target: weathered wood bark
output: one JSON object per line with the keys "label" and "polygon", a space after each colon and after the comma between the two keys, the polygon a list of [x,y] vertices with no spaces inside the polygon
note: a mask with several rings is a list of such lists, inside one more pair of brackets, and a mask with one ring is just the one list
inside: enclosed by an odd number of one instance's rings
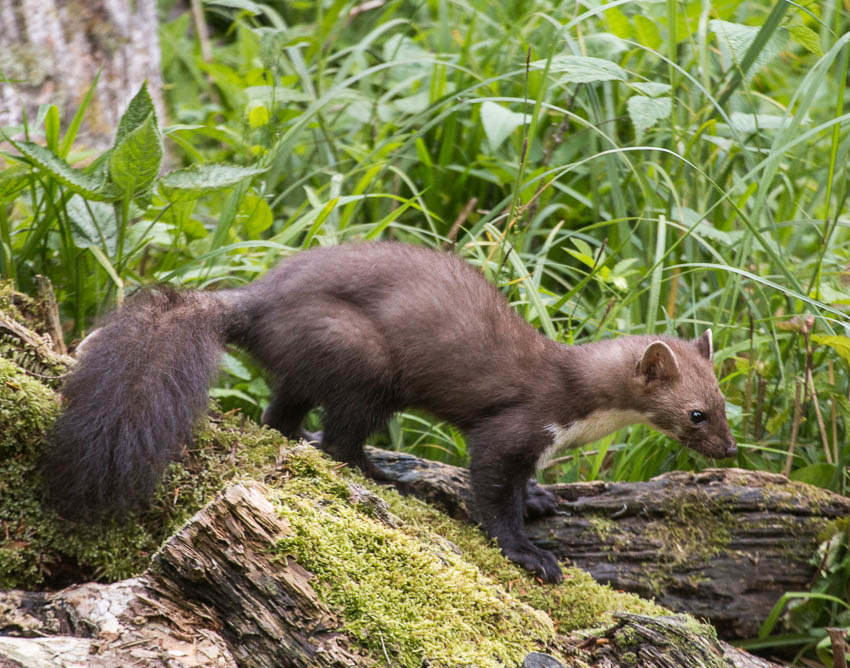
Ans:
{"label": "weathered wood bark", "polygon": [[647,617],[640,615],[624,613],[615,615],[616,624],[584,641],[580,646],[589,650],[589,662],[591,666],[632,665],[644,668],[667,668],[671,666],[691,666],[695,667],[725,665],[741,668],[770,668],[779,665],[769,661],[753,656],[726,643],[693,631],[693,627],[677,617]]}
{"label": "weathered wood bark", "polygon": [[0,593],[0,666],[53,666],[109,668],[145,666],[236,666],[235,661],[226,642],[214,629],[204,625],[205,620],[154,591],[146,578],[136,578],[111,584],[90,583],[71,587],[56,593],[11,591]]}
{"label": "weathered wood bark", "polygon": [[[820,489],[791,481],[781,475],[735,469],[711,469],[698,473],[676,472],[663,475],[645,483],[580,483],[549,486],[560,500],[559,514],[529,523],[527,528],[532,540],[614,588],[652,597],[663,606],[710,620],[724,639],[752,637],[783,592],[808,590],[816,569],[810,562],[818,543],[818,535],[828,521],[850,514],[850,499]],[[402,454],[371,449],[370,457],[394,478],[412,486],[426,500],[441,506],[452,516],[474,519],[475,513],[466,470]]]}
{"label": "weathered wood bark", "polygon": [[101,74],[83,129],[83,141],[90,146],[101,148],[110,144],[121,113],[146,79],[160,118],[162,117],[160,60],[155,0],[0,0],[0,71],[10,83],[0,82],[0,126],[21,124],[25,109],[29,119],[34,119],[39,104],[56,104],[65,123],[69,122],[99,70]]}
{"label": "weathered wood bark", "polygon": [[347,639],[340,631],[341,621],[320,603],[310,584],[312,575],[293,560],[274,560],[269,548],[290,529],[258,487],[234,486],[225,491],[218,501],[200,513],[157,553],[149,575],[152,586],[165,593],[173,600],[181,600],[225,636],[239,665],[308,667],[373,665],[372,661],[349,648]]}
{"label": "weathered wood bark", "polygon": [[269,549],[287,526],[264,497],[260,486],[234,486],[228,489],[211,505],[199,513],[161,549],[150,569],[141,577],[108,585],[88,584],[71,587],[56,593],[0,592],[0,635],[0,653],[0,667],[7,661],[18,661],[24,666],[76,664],[94,666],[270,666],[315,667],[372,666],[374,661],[349,648],[348,640],[340,631],[340,621],[320,603],[310,584],[311,574],[292,561],[272,561]]}
{"label": "weathered wood bark", "polygon": [[[293,561],[268,557],[277,539],[289,531],[288,523],[276,514],[261,485],[233,485],[196,516],[161,549],[150,569],[142,577],[108,585],[90,584],[75,586],[56,593],[0,592],[0,666],[283,666],[372,666],[377,661],[352,649],[340,629],[340,620],[320,603],[309,582],[313,576]],[[708,627],[700,629],[677,618],[653,618],[623,614],[614,627],[591,636],[576,636],[564,640],[562,650],[592,666],[736,666],[758,668],[772,665],[714,640]],[[531,653],[524,666],[556,668],[562,664],[545,655]]]}

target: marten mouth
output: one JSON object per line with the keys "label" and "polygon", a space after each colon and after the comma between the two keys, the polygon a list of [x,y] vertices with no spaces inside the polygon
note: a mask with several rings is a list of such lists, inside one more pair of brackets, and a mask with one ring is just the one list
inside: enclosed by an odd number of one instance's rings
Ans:
{"label": "marten mouth", "polygon": [[707,442],[694,438],[690,438],[681,440],[683,445],[705,456],[715,459],[722,459],[737,456],[737,445],[734,439],[730,439],[728,443],[716,442]]}

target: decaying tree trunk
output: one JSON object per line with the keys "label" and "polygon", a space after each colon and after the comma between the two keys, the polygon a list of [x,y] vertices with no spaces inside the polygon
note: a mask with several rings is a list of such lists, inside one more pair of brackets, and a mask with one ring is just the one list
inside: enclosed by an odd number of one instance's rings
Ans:
{"label": "decaying tree trunk", "polygon": [[[78,666],[373,666],[377,661],[353,649],[341,629],[341,621],[319,601],[310,583],[313,576],[293,560],[269,558],[276,540],[290,530],[286,521],[276,514],[261,485],[233,485],[197,515],[163,547],[144,576],[108,585],[83,584],[54,593],[0,592],[0,656],[0,665],[49,666],[53,665]],[[563,639],[562,652],[592,666],[692,667],[721,665],[762,668],[773,665],[715,640],[707,627],[696,627],[678,618],[654,618],[619,613],[615,626],[595,634]],[[546,655],[530,653],[524,666],[557,668],[563,664]]]}
{"label": "decaying tree trunk", "polygon": [[99,71],[100,79],[87,113],[83,139],[89,146],[104,147],[110,144],[121,113],[145,80],[162,118],[160,59],[155,0],[0,0],[0,72],[7,81],[0,83],[0,126],[21,124],[24,110],[31,122],[40,104],[57,104],[64,124],[69,122]]}
{"label": "decaying tree trunk", "polygon": [[231,487],[164,546],[150,569],[141,577],[112,584],[87,584],[70,587],[57,593],[0,592],[0,633],[16,635],[0,638],[0,666],[6,658],[27,665],[136,666],[281,666],[306,667],[375,665],[372,660],[350,649],[337,618],[320,603],[309,583],[312,576],[295,562],[271,561],[268,550],[287,525],[278,518],[260,486],[236,486]]}
{"label": "decaying tree trunk", "polygon": [[[783,592],[807,590],[817,569],[810,561],[818,543],[818,535],[829,521],[850,514],[850,499],[805,484],[790,482],[782,475],[736,469],[711,469],[698,473],[677,472],[661,475],[646,483],[579,483],[548,486],[560,501],[560,514],[528,523],[528,531],[534,542],[556,552],[560,558],[591,573],[596,580],[655,600],[666,607],[710,620],[723,638],[752,638]],[[466,470],[404,454],[371,449],[369,456],[395,479],[404,481],[430,502],[439,505],[455,517],[475,519]]]}

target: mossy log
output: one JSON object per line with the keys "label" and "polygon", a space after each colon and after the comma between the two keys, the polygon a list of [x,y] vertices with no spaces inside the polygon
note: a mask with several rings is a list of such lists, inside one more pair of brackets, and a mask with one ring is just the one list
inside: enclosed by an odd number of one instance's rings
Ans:
{"label": "mossy log", "polygon": [[692,624],[680,617],[650,617],[628,613],[615,613],[615,624],[588,638],[578,646],[587,650],[587,662],[593,666],[640,666],[644,668],[665,668],[673,666],[714,667],[731,666],[738,668],[778,668],[778,664],[749,654],[713,637],[695,632]]}
{"label": "mossy log", "polygon": [[311,575],[293,560],[275,560],[270,548],[288,528],[258,485],[233,485],[190,521],[161,548],[150,568],[140,577],[108,585],[88,584],[70,587],[57,593],[6,592],[0,595],[1,631],[41,638],[0,637],[0,666],[5,658],[26,665],[58,665],[125,666],[281,666],[306,667],[376,665],[368,655],[351,650],[338,618],[320,602],[310,583]]}
{"label": "mossy log", "polygon": [[[679,472],[665,474],[643,483],[578,483],[547,486],[559,499],[559,514],[528,523],[527,529],[534,542],[557,553],[562,560],[589,572],[595,579],[618,589],[653,598],[664,607],[710,620],[723,638],[742,638],[756,636],[761,623],[784,592],[807,590],[817,570],[811,561],[825,527],[833,520],[850,515],[850,499],[775,474],[737,469],[709,469],[699,473]],[[438,505],[454,517],[475,519],[466,470],[404,454],[371,449],[369,456],[391,476],[414,488],[426,500]]]}
{"label": "mossy log", "polygon": [[[378,659],[349,642],[341,618],[322,602],[311,584],[315,577],[294,559],[276,557],[275,545],[294,530],[276,508],[272,491],[256,483],[232,485],[201,511],[163,546],[143,576],[116,583],[75,585],[57,593],[0,592],[0,634],[0,646],[0,666],[265,666],[298,667],[395,665],[388,655]],[[615,613],[615,623],[593,633],[576,633],[553,644],[562,660],[537,652],[528,653],[522,665],[527,667],[596,666],[736,666],[762,668],[774,665],[717,641],[711,628],[687,618]],[[368,503],[383,522],[397,522],[381,499],[361,487],[358,503]],[[425,656],[422,665],[448,665]]]}

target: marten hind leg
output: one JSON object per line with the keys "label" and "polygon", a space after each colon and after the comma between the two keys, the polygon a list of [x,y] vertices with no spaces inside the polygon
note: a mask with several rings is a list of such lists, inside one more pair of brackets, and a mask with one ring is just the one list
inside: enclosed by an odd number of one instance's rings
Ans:
{"label": "marten hind leg", "polygon": [[313,407],[312,402],[294,399],[279,389],[273,396],[269,404],[262,414],[262,423],[279,431],[290,440],[304,440],[310,442],[314,442],[318,445],[321,441],[322,436],[321,432],[310,432],[302,428],[301,424],[306,415]]}
{"label": "marten hind leg", "polygon": [[380,482],[386,480],[386,475],[368,459],[364,451],[364,442],[371,434],[383,426],[391,413],[383,410],[378,410],[373,406],[362,406],[348,402],[344,407],[326,406],[323,423],[324,428],[321,449],[337,460],[358,468],[367,476]]}

